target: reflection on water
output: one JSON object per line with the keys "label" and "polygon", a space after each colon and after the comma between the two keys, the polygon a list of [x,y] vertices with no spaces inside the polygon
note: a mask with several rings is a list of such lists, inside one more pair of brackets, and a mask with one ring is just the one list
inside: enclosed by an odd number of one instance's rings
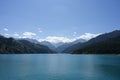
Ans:
{"label": "reflection on water", "polygon": [[119,80],[120,78],[120,56],[104,55],[78,55],[60,54],[23,54],[21,55],[0,55],[0,80]]}

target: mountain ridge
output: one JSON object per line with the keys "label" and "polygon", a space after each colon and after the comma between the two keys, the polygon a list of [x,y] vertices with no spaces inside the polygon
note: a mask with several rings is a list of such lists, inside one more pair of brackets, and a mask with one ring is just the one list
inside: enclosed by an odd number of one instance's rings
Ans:
{"label": "mountain ridge", "polygon": [[82,48],[86,46],[94,44],[107,40],[111,38],[114,38],[120,36],[120,30],[117,30],[107,33],[102,34],[96,37],[91,39],[85,43],[81,43],[83,44],[79,43],[74,45],[70,47],[69,47],[62,52],[66,52],[71,53],[74,51]]}
{"label": "mountain ridge", "polygon": [[39,44],[31,43],[30,41],[24,40],[17,40],[13,38],[7,38],[3,36],[0,36],[0,54],[11,54],[26,53],[55,53],[46,46],[41,45]]}
{"label": "mountain ridge", "polygon": [[84,53],[90,54],[88,53],[96,54],[100,53],[101,54],[120,54],[120,36],[112,38],[111,38],[104,41],[103,41],[93,44],[88,45],[80,49],[76,50],[71,53],[76,54],[80,54],[82,53],[86,54]]}

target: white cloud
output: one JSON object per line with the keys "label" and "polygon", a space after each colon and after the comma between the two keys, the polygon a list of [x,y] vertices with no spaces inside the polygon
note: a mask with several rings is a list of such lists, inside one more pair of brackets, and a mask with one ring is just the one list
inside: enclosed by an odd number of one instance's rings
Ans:
{"label": "white cloud", "polygon": [[8,29],[6,28],[4,28],[4,31],[8,31]]}
{"label": "white cloud", "polygon": [[12,34],[17,37],[21,36],[17,33]]}
{"label": "white cloud", "polygon": [[82,35],[76,38],[79,39],[83,39],[88,40],[93,38],[101,34],[94,34],[90,33],[86,33]]}
{"label": "white cloud", "polygon": [[[36,33],[30,32],[25,32],[22,34],[18,34],[16,31],[13,35],[14,37],[19,38],[35,38],[39,40],[40,42],[43,41],[48,41],[52,43],[57,43],[61,42],[65,43],[72,42],[78,39],[83,39],[88,40],[97,36],[101,34],[86,33],[80,36],[78,36],[76,37],[77,32],[74,32],[74,36],[75,35],[73,38],[69,38],[60,36],[61,37],[57,36],[49,36],[45,38],[39,39],[38,35]],[[8,37],[10,36],[10,34],[4,33],[5,36]]]}
{"label": "white cloud", "polygon": [[32,37],[37,35],[36,34],[32,32],[24,32],[23,35],[22,39],[23,38],[34,38]]}
{"label": "white cloud", "polygon": [[53,36],[49,36],[44,39],[39,39],[40,43],[42,41],[48,41],[52,43],[57,43],[62,42],[66,43],[67,42],[71,42],[72,40],[66,37],[61,37]]}
{"label": "white cloud", "polygon": [[[72,38],[62,37],[53,36],[49,36],[43,39],[39,39],[40,43],[42,41],[48,41],[52,43],[57,43],[62,42],[66,43],[74,41],[78,39],[83,39],[88,40],[97,36],[101,34],[94,34],[90,33],[86,33],[82,35],[81,36]],[[76,32],[75,33],[76,35]]]}

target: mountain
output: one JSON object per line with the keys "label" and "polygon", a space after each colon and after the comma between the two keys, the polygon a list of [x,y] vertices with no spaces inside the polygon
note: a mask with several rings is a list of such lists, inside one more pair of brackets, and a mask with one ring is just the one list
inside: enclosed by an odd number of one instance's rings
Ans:
{"label": "mountain", "polygon": [[120,30],[115,30],[115,31],[108,33],[102,34],[84,43],[79,43],[74,45],[67,48],[62,52],[65,52],[70,53],[77,50],[89,45],[95,44],[100,42],[105,41],[112,38],[116,38],[116,37],[120,36]]}
{"label": "mountain", "polygon": [[20,53],[50,53],[54,52],[47,47],[39,44],[31,43],[30,41],[24,40],[17,40],[13,38],[7,38],[3,36],[0,36],[0,53],[3,54],[8,54],[17,53],[15,54]]}
{"label": "mountain", "polygon": [[44,41],[40,42],[35,39],[25,38],[23,39],[26,40],[36,44],[40,44],[48,47],[52,50],[56,52],[57,52],[56,49],[56,47],[51,43],[47,41]]}
{"label": "mountain", "polygon": [[80,49],[74,51],[73,54],[78,54],[85,53],[90,54],[88,53],[99,54],[97,53],[104,54],[111,54],[109,53],[114,54],[120,54],[120,36],[117,37],[111,38],[110,38],[104,41],[99,42],[94,44],[91,44]]}
{"label": "mountain", "polygon": [[47,46],[52,50],[56,52],[57,52],[56,49],[56,47],[51,43],[47,41],[43,41],[39,43],[46,46]]}
{"label": "mountain", "polygon": [[29,49],[32,51],[28,53],[34,52],[32,53],[52,53],[53,51],[46,46],[38,43],[39,44],[31,43],[30,41],[24,40],[19,40],[19,42],[20,42]]}
{"label": "mountain", "polygon": [[66,43],[61,42],[57,43],[52,43],[48,41],[44,41],[40,42],[34,39],[26,38],[23,39],[26,40],[36,44],[39,44],[44,45],[48,47],[55,52],[61,52],[68,47],[69,47],[80,42],[83,43],[87,41],[84,39],[78,39],[72,42]]}
{"label": "mountain", "polygon": [[78,43],[83,43],[87,41],[83,39],[78,39],[72,42],[66,43],[65,43],[62,45],[58,47],[57,48],[58,53],[59,52],[63,52],[64,49],[65,51],[65,49]]}
{"label": "mountain", "polygon": [[120,53],[120,30],[116,30],[108,33],[102,34],[96,37],[91,39],[88,41],[80,39],[77,40],[69,43],[58,43],[56,44],[45,41],[41,42],[36,41],[38,40],[30,39],[21,39],[7,38],[1,35],[0,36],[0,53],[2,54],[7,53],[5,54],[9,53],[7,54],[14,53],[50,53],[57,52],[78,54],[85,53],[104,53],[102,54],[107,53]]}

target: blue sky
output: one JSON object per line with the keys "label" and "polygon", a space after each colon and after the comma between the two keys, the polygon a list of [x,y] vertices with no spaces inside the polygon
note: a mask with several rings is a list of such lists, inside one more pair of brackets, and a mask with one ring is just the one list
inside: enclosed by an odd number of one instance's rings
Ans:
{"label": "blue sky", "polygon": [[15,37],[26,37],[40,39],[48,39],[48,37],[58,37],[56,38],[62,37],[61,39],[64,37],[68,39],[74,38],[87,35],[86,34],[86,33],[93,34],[92,37],[95,33],[96,34],[108,32],[115,30],[119,30],[120,28],[120,0],[0,0],[0,33],[4,35]]}

